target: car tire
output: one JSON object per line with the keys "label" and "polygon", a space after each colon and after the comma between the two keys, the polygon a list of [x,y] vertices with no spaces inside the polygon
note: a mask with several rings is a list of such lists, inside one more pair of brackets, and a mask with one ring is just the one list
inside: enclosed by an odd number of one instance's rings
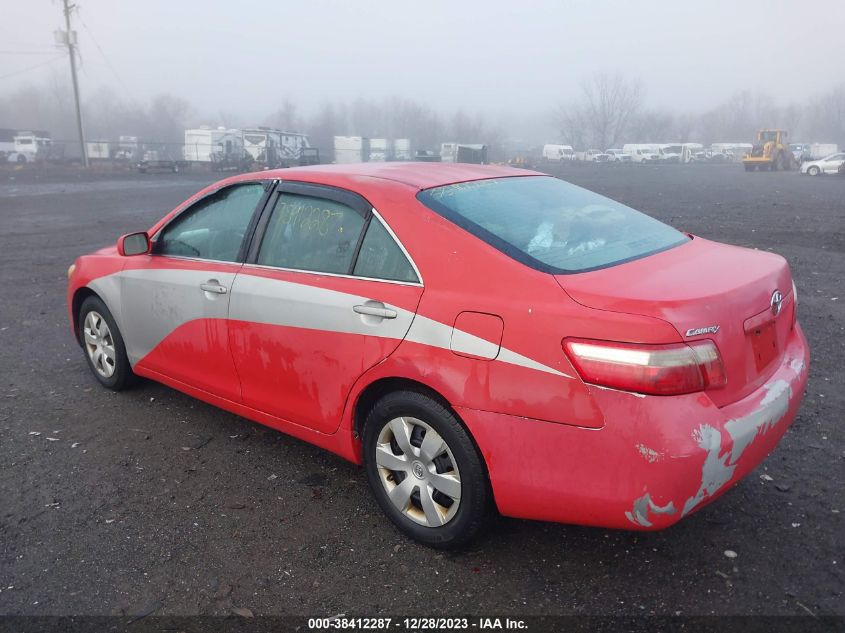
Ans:
{"label": "car tire", "polygon": [[126,353],[123,338],[111,313],[103,301],[98,296],[90,296],[83,301],[79,311],[77,334],[89,367],[95,377],[104,387],[119,392],[131,385],[136,380]]}
{"label": "car tire", "polygon": [[25,155],[19,153],[15,161],[19,164],[23,164],[27,163],[27,159]]}
{"label": "car tire", "polygon": [[808,167],[807,174],[812,176],[816,176],[820,175],[820,168],[815,165]]}
{"label": "car tire", "polygon": [[363,437],[364,465],[370,487],[381,509],[402,532],[425,545],[440,549],[457,548],[467,543],[477,535],[489,513],[492,497],[485,466],[469,434],[452,411],[432,397],[418,391],[396,391],[379,399],[366,416]]}

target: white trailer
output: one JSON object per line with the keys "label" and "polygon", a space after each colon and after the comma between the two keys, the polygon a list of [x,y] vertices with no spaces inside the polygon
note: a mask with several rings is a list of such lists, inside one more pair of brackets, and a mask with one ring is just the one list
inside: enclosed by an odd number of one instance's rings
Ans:
{"label": "white trailer", "polygon": [[802,160],[818,160],[839,152],[839,148],[837,144],[833,143],[812,143],[806,146],[807,150]]}
{"label": "white trailer", "polygon": [[356,136],[334,136],[334,147],[335,163],[343,164],[365,162],[369,159],[369,139],[364,137]]}
{"label": "white trailer", "polygon": [[120,135],[116,152],[114,158],[121,160],[134,160],[140,157],[140,145],[138,136],[126,135]]}
{"label": "white trailer", "polygon": [[441,148],[441,162],[483,164],[487,164],[487,145],[481,144],[456,143],[452,142],[450,143],[442,143]]}
{"label": "white trailer", "polygon": [[374,162],[383,162],[388,160],[391,158],[389,154],[389,143],[387,138],[372,138],[370,141],[369,161]]}
{"label": "white trailer", "polygon": [[275,167],[276,157],[279,151],[280,140],[278,131],[267,127],[259,127],[242,129],[244,146],[244,150],[249,157],[255,162]]}
{"label": "white trailer", "polygon": [[311,148],[309,139],[306,134],[291,132],[279,132],[279,154],[278,158],[279,162],[278,166],[292,166],[300,163],[304,150]]}
{"label": "white trailer", "polygon": [[87,153],[89,159],[107,159],[111,158],[111,152],[110,143],[107,141],[87,141]]}
{"label": "white trailer", "polygon": [[185,143],[183,149],[183,156],[185,160],[199,162],[215,162],[224,158],[243,154],[244,146],[243,134],[241,130],[221,127],[215,128],[204,126],[185,130]]}
{"label": "white trailer", "polygon": [[400,161],[409,161],[413,159],[413,155],[411,151],[411,139],[403,138],[401,139],[395,139],[394,144],[393,159]]}

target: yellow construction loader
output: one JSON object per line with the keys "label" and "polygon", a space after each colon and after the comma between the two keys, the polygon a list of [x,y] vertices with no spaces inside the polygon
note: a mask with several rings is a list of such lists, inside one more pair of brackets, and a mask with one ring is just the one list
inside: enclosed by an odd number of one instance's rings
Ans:
{"label": "yellow construction loader", "polygon": [[742,161],[746,171],[752,171],[756,169],[774,171],[779,169],[788,170],[794,166],[794,157],[787,143],[787,132],[779,129],[766,129],[758,132],[756,141],[753,145],[751,152],[745,155]]}

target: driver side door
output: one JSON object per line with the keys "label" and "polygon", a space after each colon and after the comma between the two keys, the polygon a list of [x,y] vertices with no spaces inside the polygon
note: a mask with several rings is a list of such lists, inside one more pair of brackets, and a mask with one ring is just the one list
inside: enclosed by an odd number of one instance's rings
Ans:
{"label": "driver side door", "polygon": [[238,403],[241,397],[240,383],[230,354],[227,322],[231,287],[242,265],[245,243],[251,231],[256,213],[264,203],[269,182],[236,184],[216,191],[191,205],[168,223],[154,236],[151,254],[133,258],[121,274],[122,312],[125,324],[127,353],[133,367],[141,374],[155,378],[165,377]]}

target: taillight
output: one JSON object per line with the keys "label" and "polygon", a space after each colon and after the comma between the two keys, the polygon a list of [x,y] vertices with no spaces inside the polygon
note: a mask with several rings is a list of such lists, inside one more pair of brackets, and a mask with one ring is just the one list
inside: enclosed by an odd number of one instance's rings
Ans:
{"label": "taillight", "polygon": [[585,382],[622,390],[654,395],[675,395],[696,392],[726,385],[726,378],[721,358],[715,343],[708,340],[694,342],[663,345],[632,344],[579,339],[563,339],[563,349]]}

